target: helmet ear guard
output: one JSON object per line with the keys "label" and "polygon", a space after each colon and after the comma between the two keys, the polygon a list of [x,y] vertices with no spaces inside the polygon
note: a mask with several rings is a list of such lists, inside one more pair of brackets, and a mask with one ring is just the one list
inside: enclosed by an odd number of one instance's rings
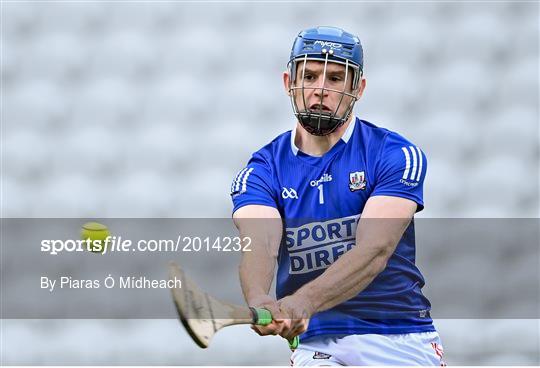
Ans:
{"label": "helmet ear guard", "polygon": [[[363,53],[360,41],[357,37],[338,28],[330,27],[319,27],[301,31],[295,40],[291,51],[291,55],[288,65],[289,81],[288,90],[294,114],[302,126],[311,134],[319,136],[330,134],[342,125],[349,119],[358,96],[359,83],[363,72]],[[307,61],[315,61],[324,62],[323,77],[323,87],[305,87],[304,82],[304,74]],[[345,66],[345,76],[342,90],[333,89],[325,87],[328,62],[341,64]],[[324,91],[341,94],[338,105],[333,112],[322,111]],[[321,98],[319,110],[313,111],[306,105],[305,90],[321,89]],[[346,95],[349,99],[348,106],[342,114],[337,115]],[[346,92],[349,72],[353,73],[350,93]],[[301,93],[301,99],[303,103],[303,109],[299,108],[297,101],[297,93]],[[300,79],[299,76],[299,62],[303,65]]]}

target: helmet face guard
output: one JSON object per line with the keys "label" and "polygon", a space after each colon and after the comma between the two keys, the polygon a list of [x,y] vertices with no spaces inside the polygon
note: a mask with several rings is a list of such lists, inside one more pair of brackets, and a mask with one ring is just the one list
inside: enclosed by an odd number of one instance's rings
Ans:
{"label": "helmet face guard", "polygon": [[[363,60],[361,44],[358,38],[337,28],[325,27],[318,28],[302,31],[298,36],[294,43],[288,67],[290,77],[289,90],[293,112],[302,126],[311,134],[318,136],[328,135],[336,130],[349,119],[356,101],[362,74],[362,64]],[[325,63],[322,74],[322,86],[306,86],[304,77],[307,63],[311,60]],[[328,63],[335,63],[343,65],[345,69],[345,75],[343,85],[339,88],[326,88],[326,79]],[[323,99],[326,92],[333,94],[340,94],[339,101],[333,111],[323,110]],[[320,94],[320,100],[317,109],[311,109],[307,104],[306,95],[307,91],[314,93],[317,89]],[[351,90],[348,92],[349,75],[353,72]]]}

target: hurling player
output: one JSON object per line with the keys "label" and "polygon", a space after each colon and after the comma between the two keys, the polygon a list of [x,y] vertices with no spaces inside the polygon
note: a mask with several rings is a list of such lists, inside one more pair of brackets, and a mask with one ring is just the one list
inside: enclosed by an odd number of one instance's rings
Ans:
{"label": "hurling player", "polygon": [[[301,31],[294,41],[287,70],[283,75],[284,88],[290,97],[296,121],[295,128],[282,134],[253,154],[246,167],[237,174],[231,185],[235,222],[241,234],[252,238],[252,251],[243,253],[240,269],[241,285],[248,305],[269,308],[275,319],[266,327],[253,327],[260,335],[277,334],[289,339],[300,334],[300,344],[291,357],[292,365],[441,365],[443,352],[440,340],[430,316],[430,303],[422,293],[424,278],[415,264],[414,214],[424,208],[423,185],[427,167],[426,157],[419,147],[398,134],[352,115],[355,102],[362,96],[365,88],[363,50],[358,37],[336,27],[318,27]],[[276,299],[269,294],[277,262]]]}

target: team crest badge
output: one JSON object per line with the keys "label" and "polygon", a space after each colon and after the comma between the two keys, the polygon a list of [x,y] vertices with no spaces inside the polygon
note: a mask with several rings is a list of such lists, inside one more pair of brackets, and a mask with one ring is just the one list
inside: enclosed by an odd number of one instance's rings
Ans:
{"label": "team crest badge", "polygon": [[359,190],[363,190],[366,188],[366,184],[365,175],[364,171],[358,172],[351,172],[349,175],[349,189],[353,192]]}

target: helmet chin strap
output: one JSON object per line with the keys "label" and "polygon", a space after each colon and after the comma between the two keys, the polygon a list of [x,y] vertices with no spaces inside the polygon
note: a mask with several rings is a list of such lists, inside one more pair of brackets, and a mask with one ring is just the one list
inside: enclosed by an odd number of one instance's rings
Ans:
{"label": "helmet chin strap", "polygon": [[303,128],[309,133],[316,136],[325,136],[332,133],[345,123],[346,119],[342,119],[334,118],[320,114],[299,113],[298,119]]}

